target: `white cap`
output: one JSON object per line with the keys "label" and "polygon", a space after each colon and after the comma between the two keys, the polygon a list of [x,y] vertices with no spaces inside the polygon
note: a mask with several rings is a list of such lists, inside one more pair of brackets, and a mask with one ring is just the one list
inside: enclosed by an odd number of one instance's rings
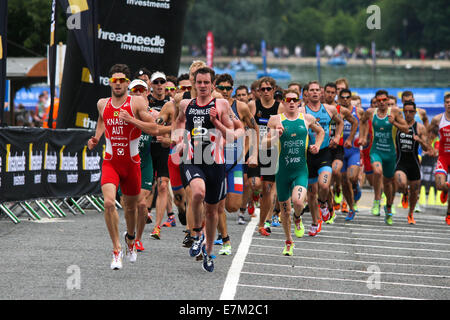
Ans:
{"label": "white cap", "polygon": [[166,76],[164,73],[157,71],[153,73],[150,80],[152,82],[157,79],[161,78],[167,81]]}
{"label": "white cap", "polygon": [[131,83],[130,83],[128,88],[130,89],[130,90],[136,86],[141,86],[145,87],[146,90],[148,90],[148,86],[146,82],[142,80],[138,79],[133,80]]}

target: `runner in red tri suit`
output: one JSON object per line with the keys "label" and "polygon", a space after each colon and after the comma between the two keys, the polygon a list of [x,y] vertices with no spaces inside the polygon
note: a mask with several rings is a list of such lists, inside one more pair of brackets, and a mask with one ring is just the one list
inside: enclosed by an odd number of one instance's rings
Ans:
{"label": "runner in red tri suit", "polygon": [[128,89],[130,73],[129,68],[122,64],[115,64],[110,71],[110,84],[112,91],[112,97],[100,99],[97,105],[99,115],[95,135],[88,142],[88,147],[91,151],[98,143],[101,137],[105,132],[106,145],[105,156],[102,166],[101,186],[104,199],[105,212],[104,217],[113,245],[113,259],[111,263],[111,269],[120,269],[122,265],[122,252],[119,237],[119,219],[115,204],[116,194],[119,184],[123,194],[125,219],[127,226],[127,231],[125,235],[126,246],[126,256],[130,262],[135,262],[137,255],[134,243],[136,223],[137,202],[141,186],[140,160],[138,147],[141,130],[152,135],[158,135],[157,126],[147,109],[147,104],[144,98],[136,96],[132,97],[128,95]]}

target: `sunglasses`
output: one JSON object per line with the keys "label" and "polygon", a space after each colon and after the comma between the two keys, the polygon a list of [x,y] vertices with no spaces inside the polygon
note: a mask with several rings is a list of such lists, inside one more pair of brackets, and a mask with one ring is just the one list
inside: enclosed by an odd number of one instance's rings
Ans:
{"label": "sunglasses", "polygon": [[160,80],[155,80],[151,82],[155,85],[161,85],[166,83],[166,80],[162,79]]}
{"label": "sunglasses", "polygon": [[224,91],[222,90],[230,91],[234,88],[231,86],[225,86],[219,85],[215,87],[217,87],[217,89]]}
{"label": "sunglasses", "polygon": [[341,96],[342,99],[348,99],[352,96]]}
{"label": "sunglasses", "polygon": [[188,91],[189,90],[190,91],[192,87],[193,86],[179,86],[179,89],[183,91]]}
{"label": "sunglasses", "polygon": [[283,101],[287,103],[293,102],[296,103],[300,101],[300,99],[298,98],[285,97]]}
{"label": "sunglasses", "polygon": [[377,101],[383,102],[388,100],[388,98],[377,98]]}
{"label": "sunglasses", "polygon": [[113,77],[109,79],[111,83],[116,83],[118,80],[122,85],[122,83],[130,81],[129,80],[129,79],[125,77],[119,78]]}
{"label": "sunglasses", "polygon": [[178,88],[174,87],[166,87],[165,90],[165,91],[169,92],[167,91],[174,91]]}
{"label": "sunglasses", "polygon": [[261,92],[265,92],[263,91],[269,92],[274,88],[271,87],[263,87],[259,89]]}
{"label": "sunglasses", "polygon": [[134,93],[137,92],[142,93],[146,91],[147,90],[143,87],[141,86],[137,86],[132,88],[131,89],[130,91]]}

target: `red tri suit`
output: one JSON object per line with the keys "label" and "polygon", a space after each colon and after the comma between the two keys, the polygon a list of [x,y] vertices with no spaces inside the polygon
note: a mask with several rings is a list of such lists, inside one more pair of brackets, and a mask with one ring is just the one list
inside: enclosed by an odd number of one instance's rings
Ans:
{"label": "red tri suit", "polygon": [[437,164],[435,174],[445,174],[447,177],[450,164],[450,120],[446,119],[445,113],[444,113],[439,124],[439,134],[440,138],[439,145],[439,155]]}
{"label": "red tri suit", "polygon": [[109,99],[103,111],[103,119],[105,126],[105,134],[106,144],[105,157],[102,166],[101,186],[107,183],[112,183],[118,188],[119,184],[124,195],[133,196],[140,194],[141,184],[141,180],[140,159],[138,147],[141,134],[141,130],[133,125],[122,120],[119,117],[120,110],[124,110],[134,117],[131,105],[132,96],[128,96],[127,100],[120,106],[116,107],[111,103],[112,99]]}

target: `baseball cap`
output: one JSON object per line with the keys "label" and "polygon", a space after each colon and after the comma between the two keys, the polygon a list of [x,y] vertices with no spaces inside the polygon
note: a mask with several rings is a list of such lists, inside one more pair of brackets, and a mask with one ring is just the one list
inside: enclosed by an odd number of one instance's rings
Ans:
{"label": "baseball cap", "polygon": [[161,78],[167,81],[166,76],[164,73],[157,71],[153,73],[150,80],[152,82],[157,79]]}
{"label": "baseball cap", "polygon": [[148,89],[148,87],[146,82],[142,80],[138,79],[133,80],[131,83],[130,83],[128,88],[130,89],[130,90],[136,86],[142,86],[146,88],[147,91]]}
{"label": "baseball cap", "polygon": [[151,76],[151,72],[147,69],[144,67],[141,68],[135,73],[134,78],[138,78],[139,76],[146,75],[150,78]]}

